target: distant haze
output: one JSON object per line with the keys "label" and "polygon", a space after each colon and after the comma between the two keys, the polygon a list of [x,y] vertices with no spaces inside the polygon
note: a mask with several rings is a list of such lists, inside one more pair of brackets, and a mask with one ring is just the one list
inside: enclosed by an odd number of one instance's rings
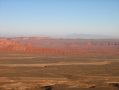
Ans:
{"label": "distant haze", "polygon": [[71,38],[78,38],[76,37],[83,38],[110,38],[119,38],[119,0],[0,0],[0,36],[40,36],[38,35],[59,37],[63,36]]}

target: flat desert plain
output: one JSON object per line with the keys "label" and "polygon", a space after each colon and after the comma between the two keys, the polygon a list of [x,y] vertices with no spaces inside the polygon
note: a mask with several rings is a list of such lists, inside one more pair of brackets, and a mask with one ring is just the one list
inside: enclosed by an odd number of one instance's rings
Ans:
{"label": "flat desert plain", "polygon": [[31,54],[5,53],[0,53],[0,90],[119,90],[119,56],[89,56],[85,57],[77,56],[73,57],[69,56],[43,56]]}

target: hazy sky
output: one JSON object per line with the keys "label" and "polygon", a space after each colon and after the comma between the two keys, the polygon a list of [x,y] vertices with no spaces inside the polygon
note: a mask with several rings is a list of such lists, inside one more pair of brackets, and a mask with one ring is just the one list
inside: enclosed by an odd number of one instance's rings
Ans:
{"label": "hazy sky", "polygon": [[0,0],[0,35],[42,35],[40,34],[47,35],[51,35],[70,34],[74,33],[77,34],[101,34],[106,35],[119,36],[119,0]]}

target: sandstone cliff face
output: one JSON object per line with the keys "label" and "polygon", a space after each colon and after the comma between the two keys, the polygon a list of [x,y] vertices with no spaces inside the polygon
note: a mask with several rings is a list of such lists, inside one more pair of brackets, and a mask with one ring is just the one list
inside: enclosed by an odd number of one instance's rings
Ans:
{"label": "sandstone cliff face", "polygon": [[24,51],[25,49],[26,48],[22,45],[14,41],[5,39],[0,39],[0,50],[3,51]]}
{"label": "sandstone cliff face", "polygon": [[119,40],[89,40],[73,39],[58,39],[42,38],[30,38],[32,37],[28,38],[23,37],[21,38],[13,38],[7,39],[9,38],[0,39],[0,50],[1,52],[6,51],[12,52],[10,51],[17,52],[33,53],[37,53],[43,55],[88,55],[93,54],[91,55],[96,54],[94,55],[98,54],[100,55],[101,54],[108,54],[106,55],[115,54],[113,55],[118,54],[119,56]]}
{"label": "sandstone cliff face", "polygon": [[63,39],[47,38],[43,38],[39,37],[41,38],[35,37],[25,37],[27,38],[23,37],[16,37],[18,38],[14,38],[10,39],[13,40],[22,44],[26,45],[30,43],[33,47],[42,48],[74,48],[89,47],[119,47],[119,40],[108,40],[110,39],[104,40],[102,40],[98,39],[100,40],[96,39],[98,40],[94,39],[96,40],[88,39]]}

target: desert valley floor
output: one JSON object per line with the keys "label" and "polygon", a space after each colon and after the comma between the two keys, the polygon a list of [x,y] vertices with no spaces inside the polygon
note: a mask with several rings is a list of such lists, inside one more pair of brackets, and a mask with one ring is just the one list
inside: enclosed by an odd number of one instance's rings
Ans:
{"label": "desert valley floor", "polygon": [[75,57],[65,56],[44,56],[29,54],[8,53],[7,53],[0,53],[0,90],[118,90],[119,88],[119,56],[91,56],[83,57],[79,56]]}

